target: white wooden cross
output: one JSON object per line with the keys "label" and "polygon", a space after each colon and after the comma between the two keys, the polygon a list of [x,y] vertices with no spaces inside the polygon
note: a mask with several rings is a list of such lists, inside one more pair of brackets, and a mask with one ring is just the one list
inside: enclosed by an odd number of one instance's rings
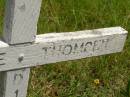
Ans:
{"label": "white wooden cross", "polygon": [[75,32],[61,33],[55,33],[39,35],[36,35],[37,29],[37,23],[40,11],[41,2],[43,2],[40,0],[6,0],[6,9],[4,27],[4,32],[3,39],[1,39],[0,44],[0,72],[1,70],[0,77],[0,97],[26,97],[27,91],[30,68],[31,67],[44,64],[53,63],[63,61],[78,59],[94,56],[97,56],[107,54],[114,53],[122,51],[127,34],[127,31],[120,27],[105,28],[101,29],[89,30]]}

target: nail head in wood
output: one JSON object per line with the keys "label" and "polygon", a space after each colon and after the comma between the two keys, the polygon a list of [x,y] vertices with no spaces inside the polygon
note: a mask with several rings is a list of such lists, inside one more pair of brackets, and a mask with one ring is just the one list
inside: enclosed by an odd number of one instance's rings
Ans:
{"label": "nail head in wood", "polygon": [[24,57],[24,54],[22,52],[19,56],[18,61],[19,59],[19,62],[23,61]]}

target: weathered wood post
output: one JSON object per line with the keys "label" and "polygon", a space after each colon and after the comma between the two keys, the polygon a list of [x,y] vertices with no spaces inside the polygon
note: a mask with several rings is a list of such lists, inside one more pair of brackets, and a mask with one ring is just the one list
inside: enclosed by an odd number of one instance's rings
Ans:
{"label": "weathered wood post", "polygon": [[[35,41],[37,29],[37,23],[40,11],[41,0],[6,0],[6,11],[5,15],[4,32],[4,41],[10,45],[11,46],[18,46],[31,45],[31,43]],[[1,75],[1,85],[2,87],[0,97],[26,97],[28,84],[30,69],[31,68],[22,68],[22,69],[2,72]],[[24,56],[24,55],[21,51],[18,56],[19,60],[18,58],[19,62]],[[12,65],[11,63],[10,65]]]}
{"label": "weathered wood post", "polygon": [[3,40],[0,40],[0,93],[0,97],[26,97],[29,77],[30,67],[51,63],[59,62],[63,61],[79,59],[89,57],[96,56],[113,53],[120,52],[124,49],[123,48],[126,38],[127,34],[127,31],[120,27],[105,28],[101,29],[87,30],[74,32],[64,33],[54,33],[48,34],[36,35],[37,29],[37,23],[40,11],[41,2],[43,2],[40,0],[6,0],[6,9],[4,27],[4,36]]}

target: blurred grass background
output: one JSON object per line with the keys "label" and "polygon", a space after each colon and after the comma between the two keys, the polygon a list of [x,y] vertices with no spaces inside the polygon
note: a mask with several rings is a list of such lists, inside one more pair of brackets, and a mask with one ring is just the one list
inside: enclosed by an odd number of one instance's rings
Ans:
{"label": "blurred grass background", "polygon": [[[120,53],[96,57],[77,60],[72,61],[62,62],[40,66],[32,69],[30,79],[28,91],[28,97],[126,97],[123,95],[121,95],[121,91],[126,88],[128,81],[130,78],[130,39],[128,34],[127,41],[125,45],[124,50]],[[130,0],[42,0],[42,5],[41,12],[38,24],[38,34],[44,33],[55,32],[74,31],[78,30],[91,29],[107,27],[120,26],[124,28],[130,32]],[[5,0],[0,0],[0,33],[2,33],[3,27],[3,20],[4,14]],[[100,82],[98,86],[94,84],[94,79],[99,79]]]}

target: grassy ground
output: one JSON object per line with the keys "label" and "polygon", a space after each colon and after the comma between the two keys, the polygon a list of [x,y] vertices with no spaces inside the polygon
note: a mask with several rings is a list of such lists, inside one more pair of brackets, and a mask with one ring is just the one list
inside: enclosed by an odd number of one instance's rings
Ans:
{"label": "grassy ground", "polygon": [[[127,83],[130,78],[130,39],[128,34],[127,41],[124,50],[120,53],[115,54],[83,59],[79,60],[50,64],[34,68],[31,71],[31,75],[29,85],[28,93],[28,97],[126,97],[121,95],[121,91],[126,88]],[[100,28],[104,27],[121,26],[130,32],[130,0],[43,0],[41,12],[39,21],[38,26],[38,33],[60,32],[67,31],[72,31],[86,29]],[[3,22],[4,0],[0,0],[0,32],[2,32]],[[97,87],[94,83],[95,78],[100,80],[100,83]]]}

